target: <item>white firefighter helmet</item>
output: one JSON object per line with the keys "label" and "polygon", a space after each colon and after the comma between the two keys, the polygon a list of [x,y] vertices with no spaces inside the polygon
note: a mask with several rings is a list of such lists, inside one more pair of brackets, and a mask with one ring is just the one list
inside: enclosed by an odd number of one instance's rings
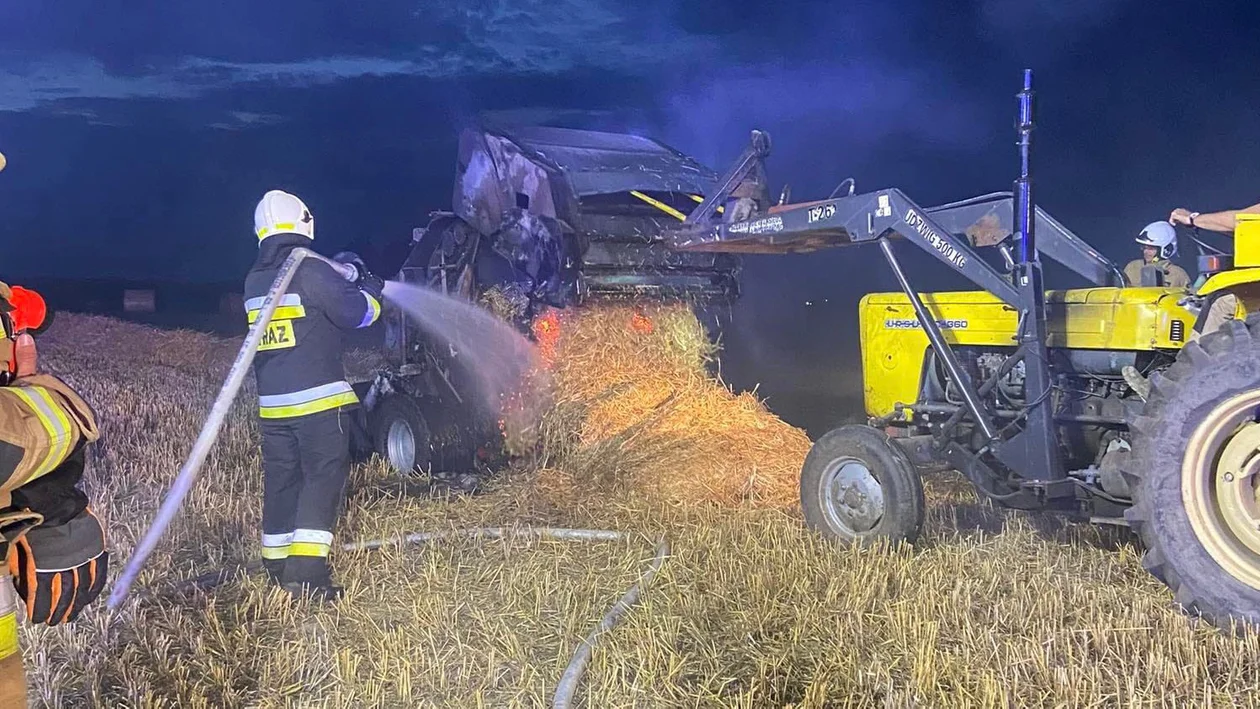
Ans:
{"label": "white firefighter helmet", "polygon": [[1135,240],[1139,244],[1155,247],[1159,250],[1159,258],[1170,259],[1177,254],[1177,237],[1175,229],[1169,221],[1157,221],[1149,224],[1143,229]]}
{"label": "white firefighter helmet", "polygon": [[256,206],[254,217],[254,229],[259,240],[276,234],[287,233],[299,234],[313,240],[314,236],[314,218],[304,202],[296,196],[281,190],[271,190],[266,193]]}

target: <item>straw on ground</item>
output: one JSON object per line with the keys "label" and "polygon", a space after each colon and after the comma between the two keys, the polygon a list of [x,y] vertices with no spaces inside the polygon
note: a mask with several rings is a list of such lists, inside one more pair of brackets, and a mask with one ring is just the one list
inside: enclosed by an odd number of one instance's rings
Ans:
{"label": "straw on ground", "polygon": [[[338,609],[293,608],[255,576],[226,584],[210,595],[174,593],[177,581],[256,557],[260,506],[259,456],[252,385],[242,394],[188,503],[138,581],[140,590],[112,622],[95,606],[75,626],[22,630],[35,707],[545,706],[574,648],[643,568],[659,535],[670,538],[674,552],[637,607],[598,645],[578,698],[585,707],[1254,705],[1260,680],[1260,643],[1254,635],[1238,640],[1190,622],[1172,606],[1167,592],[1140,567],[1138,552],[1123,531],[1061,525],[1051,518],[993,511],[953,475],[930,477],[927,536],[918,549],[836,549],[807,532],[782,491],[724,482],[751,459],[767,472],[801,454],[799,436],[746,397],[663,386],[647,374],[601,374],[645,341],[639,328],[600,327],[587,348],[571,348],[589,335],[567,329],[556,356],[588,351],[593,359],[555,360],[566,416],[544,422],[554,445],[536,459],[547,468],[511,470],[482,498],[445,500],[391,499],[379,485],[386,472],[378,465],[358,467],[338,543],[411,531],[524,524],[629,530],[639,540],[575,546],[557,542],[453,540],[444,544],[337,555],[335,564],[348,596]],[[187,332],[161,332],[104,318],[63,316],[42,342],[44,359],[98,407],[104,434],[91,459],[86,488],[111,531],[117,568],[146,528],[199,429],[239,342]],[[629,425],[673,394],[673,408],[654,419],[655,435],[625,433]],[[689,419],[711,431],[740,431],[695,454]],[[634,384],[610,393],[608,380],[563,383],[566,368]],[[679,342],[662,337],[675,351],[641,352],[657,365],[678,355]],[[647,314],[653,333],[670,332],[669,315]],[[707,468],[723,471],[702,484],[683,484]],[[614,321],[626,312],[590,316]],[[701,407],[724,406],[725,417]]]}

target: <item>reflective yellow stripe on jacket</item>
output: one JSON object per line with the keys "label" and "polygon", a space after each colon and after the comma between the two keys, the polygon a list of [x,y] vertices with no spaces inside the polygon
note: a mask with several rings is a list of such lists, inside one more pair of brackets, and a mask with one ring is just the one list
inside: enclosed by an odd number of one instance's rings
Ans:
{"label": "reflective yellow stripe on jacket", "polygon": [[368,310],[360,324],[359,328],[367,327],[376,322],[380,315],[381,309],[379,301],[369,293],[362,291],[361,292],[368,304]]}
{"label": "reflective yellow stripe on jacket", "polygon": [[288,394],[259,396],[260,416],[266,419],[288,418],[309,415],[349,405],[355,404],[359,401],[350,384],[344,381],[340,381]]}
{"label": "reflective yellow stripe on jacket", "polygon": [[[299,294],[284,294],[280,298],[271,321],[299,319],[305,317],[306,313]],[[252,325],[260,316],[266,297],[257,297],[245,301],[244,306],[247,313],[247,322]]]}
{"label": "reflective yellow stripe on jacket", "polygon": [[0,392],[9,392],[23,400],[27,406],[36,416],[49,437],[49,450],[34,470],[23,483],[28,482],[50,472],[63,462],[69,454],[73,435],[71,424],[63,410],[44,387],[36,386],[5,387]]}
{"label": "reflective yellow stripe on jacket", "polygon": [[6,659],[19,651],[19,640],[17,612],[18,605],[16,594],[8,578],[7,563],[4,570],[0,574],[0,660]]}

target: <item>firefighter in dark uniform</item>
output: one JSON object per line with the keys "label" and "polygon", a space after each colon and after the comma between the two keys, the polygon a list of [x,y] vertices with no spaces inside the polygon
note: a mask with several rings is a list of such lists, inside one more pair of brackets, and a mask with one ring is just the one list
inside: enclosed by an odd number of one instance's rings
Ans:
{"label": "firefighter in dark uniform", "polygon": [[[335,601],[343,590],[333,584],[328,560],[336,518],[348,478],[350,465],[348,409],[358,406],[358,399],[345,378],[342,360],[344,333],[372,325],[381,313],[383,280],[368,273],[356,257],[358,279],[352,283],[325,262],[307,258],[299,264],[288,289],[281,298],[258,348],[254,364],[259,397],[264,475],[262,557],[270,579],[295,595],[307,593],[317,600]],[[258,258],[245,279],[245,306],[250,324],[255,321],[282,264],[296,246],[309,247],[314,238],[314,218],[300,198],[275,189],[264,196],[255,209],[255,232],[260,241]]]}

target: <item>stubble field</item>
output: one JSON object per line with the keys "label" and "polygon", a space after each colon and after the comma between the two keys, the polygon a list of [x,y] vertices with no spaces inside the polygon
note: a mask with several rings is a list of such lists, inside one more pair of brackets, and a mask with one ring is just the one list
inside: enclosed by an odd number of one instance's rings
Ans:
{"label": "stubble field", "polygon": [[[70,627],[24,627],[22,636],[33,705],[56,707],[526,707],[549,706],[559,678],[580,641],[645,569],[659,537],[669,539],[673,553],[622,622],[600,638],[576,698],[583,707],[1060,706],[1245,706],[1260,703],[1260,640],[1228,637],[1192,622],[1173,607],[1169,593],[1140,567],[1140,551],[1122,530],[1069,526],[1050,518],[993,510],[949,474],[929,478],[927,531],[917,549],[837,549],[807,531],[792,503],[792,477],[808,444],[802,433],[773,418],[753,397],[725,394],[695,366],[706,355],[683,314],[648,311],[646,324],[614,310],[585,323],[568,323],[553,361],[563,394],[545,432],[545,454],[526,457],[479,496],[442,499],[391,496],[380,462],[356,467],[338,543],[465,527],[528,525],[622,530],[632,534],[627,542],[463,539],[334,555],[335,573],[348,592],[338,608],[294,607],[256,574],[234,578],[210,592],[180,591],[179,582],[257,558],[262,479],[252,386],[246,386],[179,518],[154,554],[125,607],[111,617],[101,600]],[[195,333],[165,332],[99,317],[63,315],[41,342],[42,361],[83,393],[100,415],[104,437],[94,447],[85,486],[110,532],[116,578],[187,455],[240,343]],[[625,362],[629,352],[647,359],[644,372]],[[597,341],[623,331],[616,344]]]}

